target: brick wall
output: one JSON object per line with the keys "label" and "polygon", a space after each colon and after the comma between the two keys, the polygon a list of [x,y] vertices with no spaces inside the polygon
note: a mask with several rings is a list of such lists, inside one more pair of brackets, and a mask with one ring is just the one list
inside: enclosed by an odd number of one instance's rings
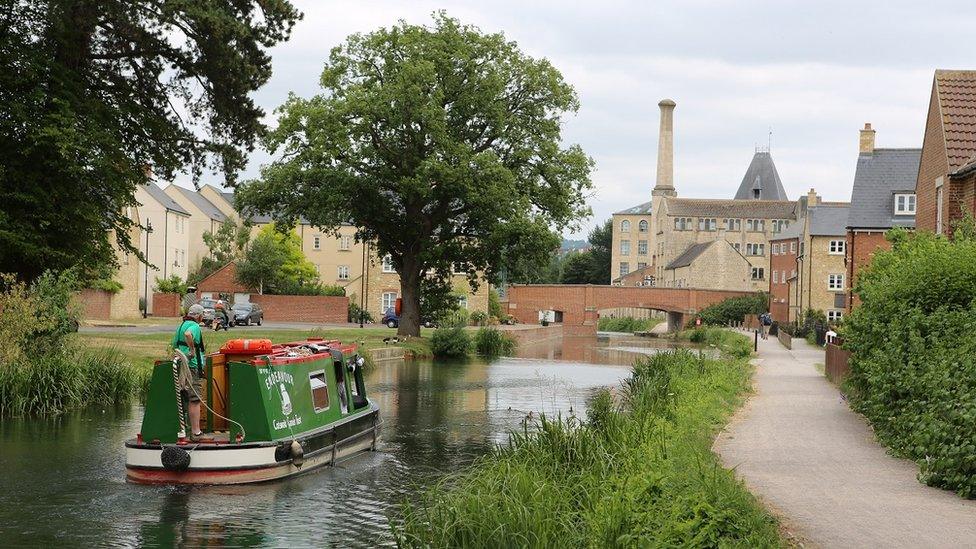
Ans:
{"label": "brick wall", "polygon": [[84,289],[76,295],[77,302],[81,304],[83,318],[87,320],[109,320],[111,317],[111,305],[113,294],[104,290],[88,289]]}
{"label": "brick wall", "polygon": [[181,302],[181,295],[173,293],[161,293],[157,292],[153,294],[153,308],[152,313],[154,317],[177,317],[181,316],[181,312],[180,308]]}
{"label": "brick wall", "polygon": [[846,256],[848,277],[846,281],[848,296],[848,312],[859,303],[859,299],[854,295],[853,290],[858,275],[872,260],[876,251],[891,249],[891,244],[885,238],[884,231],[848,231]]}
{"label": "brick wall", "polygon": [[349,298],[336,296],[298,296],[276,295],[263,295],[251,294],[250,302],[259,304],[264,311],[264,318],[268,321],[303,322],[330,324],[346,323],[347,319]]}
{"label": "brick wall", "polygon": [[[936,88],[933,83],[920,163],[918,179],[916,185],[917,202],[916,227],[921,230],[936,231],[936,191],[935,182],[937,178],[943,177],[944,185],[948,184],[947,174],[949,170],[941,119]],[[944,205],[948,203],[948,187],[944,191],[943,201]]]}
{"label": "brick wall", "polygon": [[[775,240],[770,242],[769,252],[770,256],[770,272],[765,275],[769,281],[770,311],[774,321],[782,323],[790,321],[790,301],[791,286],[788,281],[790,277],[794,275],[797,267],[796,261],[798,245],[798,238]],[[774,244],[777,248],[777,252],[781,248],[786,251],[782,253],[773,253]],[[774,278],[773,272],[777,273]]]}
{"label": "brick wall", "polygon": [[201,293],[225,293],[229,294],[240,293],[249,293],[251,290],[236,281],[236,263],[230,262],[219,269],[204,279],[198,284],[197,289],[198,295]]}

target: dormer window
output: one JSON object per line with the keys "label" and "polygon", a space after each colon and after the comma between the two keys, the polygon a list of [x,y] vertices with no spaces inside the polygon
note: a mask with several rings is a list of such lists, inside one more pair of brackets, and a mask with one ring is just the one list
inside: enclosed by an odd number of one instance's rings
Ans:
{"label": "dormer window", "polygon": [[894,194],[894,215],[916,215],[916,195],[913,193],[906,193],[904,194]]}

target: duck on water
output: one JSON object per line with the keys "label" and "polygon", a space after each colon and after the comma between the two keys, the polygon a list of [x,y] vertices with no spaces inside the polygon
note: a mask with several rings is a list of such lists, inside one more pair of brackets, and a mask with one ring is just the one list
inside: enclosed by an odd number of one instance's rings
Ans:
{"label": "duck on water", "polygon": [[190,392],[198,390],[191,378],[188,358],[178,349],[170,361],[156,361],[151,377],[141,431],[126,443],[126,480],[137,483],[214,484],[237,484],[269,481],[303,473],[357,452],[376,449],[379,408],[367,398],[362,369],[364,362],[356,346],[318,339],[274,345],[267,339],[228,341],[218,352],[205,356],[203,394],[197,395],[203,404],[205,428],[202,435],[187,438],[187,406]]}

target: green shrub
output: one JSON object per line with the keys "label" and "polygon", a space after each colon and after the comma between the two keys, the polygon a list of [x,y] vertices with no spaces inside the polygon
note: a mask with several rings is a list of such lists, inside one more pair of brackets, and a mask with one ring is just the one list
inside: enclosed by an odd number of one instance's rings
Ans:
{"label": "green shrub", "polygon": [[598,322],[598,330],[608,332],[626,332],[631,333],[641,331],[647,331],[663,321],[656,319],[637,319],[630,317],[622,317],[620,318],[600,318]]}
{"label": "green shrub", "polygon": [[699,314],[704,324],[717,325],[727,325],[731,323],[744,321],[749,316],[753,316],[768,311],[768,294],[762,292],[747,296],[728,298],[718,303],[709,306],[701,310]]}
{"label": "green shrub", "polygon": [[469,320],[472,326],[483,326],[487,325],[488,321],[488,314],[482,311],[475,311],[470,314]]}
{"label": "green shrub", "polygon": [[753,350],[753,342],[742,334],[721,328],[708,326],[701,326],[681,333],[692,342],[717,348],[724,354],[739,358],[749,357]]}
{"label": "green shrub", "polygon": [[503,318],[504,314],[501,307],[498,291],[494,288],[489,288],[488,305],[488,314],[493,317],[499,319]]}
{"label": "green shrub", "polygon": [[431,349],[434,357],[455,358],[467,356],[470,352],[472,343],[468,333],[462,326],[453,326],[451,327],[443,327],[435,329],[431,337]]}
{"label": "green shrub", "polygon": [[375,321],[371,313],[367,310],[361,308],[357,303],[350,301],[348,306],[347,321],[351,323],[357,323],[361,322],[366,323],[371,323]]}
{"label": "green shrub", "polygon": [[394,528],[400,547],[486,547],[500,544],[529,547],[611,547],[634,546],[663,547],[777,547],[781,545],[775,521],[727,468],[723,470],[711,449],[714,433],[734,407],[737,395],[749,388],[750,369],[745,360],[707,360],[686,351],[673,351],[638,359],[617,406],[608,391],[600,391],[590,400],[587,418],[545,418],[510,435],[510,445],[499,447],[469,470],[443,480],[415,503],[404,504],[402,525]]}
{"label": "green shrub", "polygon": [[513,355],[517,345],[516,340],[510,335],[497,329],[489,327],[481,327],[475,335],[475,349],[478,354],[486,357],[509,356]]}
{"label": "green shrub", "polygon": [[976,295],[976,242],[957,233],[955,243],[927,233],[909,236],[900,230],[889,234],[894,249],[876,253],[870,267],[859,276],[855,289],[862,303],[849,315],[841,329],[845,347],[852,352],[848,382],[852,405],[869,419],[879,439],[898,455],[913,459],[920,465],[920,479],[929,484],[954,490],[963,497],[976,498],[976,414],[972,403],[976,402]]}
{"label": "green shrub", "polygon": [[162,279],[157,277],[156,280],[155,291],[162,293],[174,293],[182,295],[187,294],[187,283],[174,273],[170,277]]}

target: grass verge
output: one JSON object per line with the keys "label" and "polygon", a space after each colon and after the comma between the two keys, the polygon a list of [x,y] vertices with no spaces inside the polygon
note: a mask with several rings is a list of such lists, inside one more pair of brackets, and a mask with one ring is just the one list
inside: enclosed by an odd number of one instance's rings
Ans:
{"label": "grass verge", "polygon": [[620,318],[600,318],[598,322],[598,330],[606,332],[620,332],[631,333],[641,331],[648,331],[664,321],[663,319],[652,318],[646,319],[637,319],[630,317],[622,317]]}
{"label": "grass verge", "polygon": [[[401,547],[484,547],[502,545],[523,547],[670,546],[715,547],[719,546],[776,547],[783,545],[775,521],[711,451],[713,436],[740,402],[740,395],[748,389],[752,369],[743,355],[711,359],[681,349],[636,360],[631,378],[625,383],[620,404],[615,404],[608,390],[594,397],[586,419],[542,419],[536,427],[511,434],[509,446],[499,447],[468,470],[441,481],[416,503],[404,504],[402,522],[394,531]],[[743,340],[736,344],[724,336],[711,335],[735,351],[749,344],[744,336],[728,333]]]}

